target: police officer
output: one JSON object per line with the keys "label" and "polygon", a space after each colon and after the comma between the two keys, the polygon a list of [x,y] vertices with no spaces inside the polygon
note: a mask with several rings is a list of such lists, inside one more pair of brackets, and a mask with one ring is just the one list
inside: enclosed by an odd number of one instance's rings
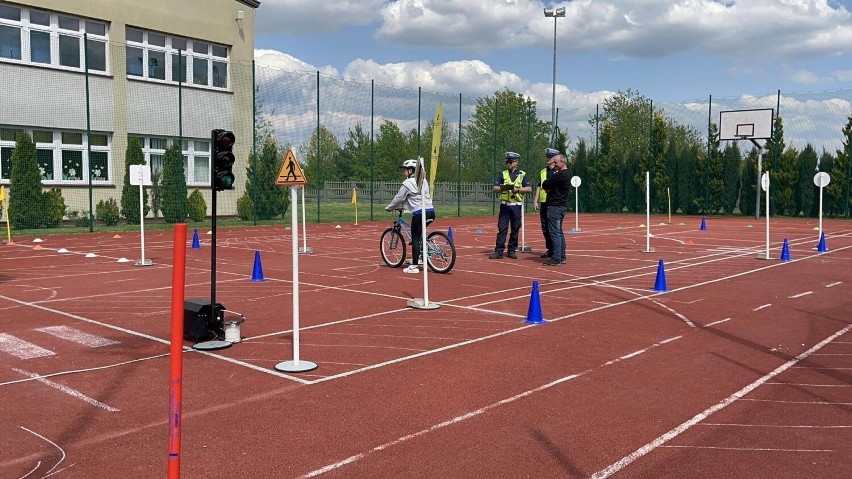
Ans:
{"label": "police officer", "polygon": [[[514,152],[505,152],[507,168],[496,179],[492,191],[500,194],[500,210],[498,220],[498,233],[494,252],[488,256],[491,260],[503,258],[503,251],[507,248],[507,256],[512,259],[517,259],[516,252],[518,244],[518,233],[521,227],[524,195],[532,191],[530,182],[524,171],[517,169],[520,155]],[[508,229],[511,223],[511,232],[509,236],[508,245],[505,244]]]}
{"label": "police officer", "polygon": [[536,191],[533,204],[535,209],[539,211],[541,228],[545,241],[546,251],[539,256],[542,258],[551,258],[553,255],[553,249],[552,240],[548,230],[547,209],[547,192],[540,186],[543,182],[551,178],[556,171],[554,157],[559,154],[558,150],[551,148],[545,148],[545,155],[547,159],[546,167],[540,171],[539,185]]}

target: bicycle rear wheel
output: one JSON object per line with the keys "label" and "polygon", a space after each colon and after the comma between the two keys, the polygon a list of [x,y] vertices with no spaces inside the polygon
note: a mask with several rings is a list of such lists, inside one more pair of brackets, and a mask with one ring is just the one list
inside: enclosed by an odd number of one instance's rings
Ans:
{"label": "bicycle rear wheel", "polygon": [[406,255],[406,243],[403,239],[399,231],[393,228],[389,228],[382,233],[380,241],[380,250],[383,261],[389,266],[395,268],[401,266],[405,259]]}
{"label": "bicycle rear wheel", "polygon": [[443,274],[448,272],[453,268],[456,258],[456,251],[453,244],[445,233],[437,231],[427,235],[428,259],[429,266],[434,272]]}

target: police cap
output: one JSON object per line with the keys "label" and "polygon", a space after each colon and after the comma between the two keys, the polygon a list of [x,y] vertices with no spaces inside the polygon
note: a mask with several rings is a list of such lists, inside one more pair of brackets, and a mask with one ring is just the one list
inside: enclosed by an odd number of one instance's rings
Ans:
{"label": "police cap", "polygon": [[520,154],[519,154],[515,152],[506,152],[505,156],[506,158],[506,162],[508,163],[514,161],[518,161],[520,158]]}
{"label": "police cap", "polygon": [[546,148],[545,150],[545,154],[547,158],[552,158],[559,154],[559,150],[552,148]]}

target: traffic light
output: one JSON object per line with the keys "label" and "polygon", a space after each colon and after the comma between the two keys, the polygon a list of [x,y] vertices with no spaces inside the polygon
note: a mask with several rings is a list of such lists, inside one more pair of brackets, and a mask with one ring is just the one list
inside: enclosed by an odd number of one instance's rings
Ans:
{"label": "traffic light", "polygon": [[235,136],[233,132],[220,129],[214,129],[211,134],[213,146],[213,188],[217,191],[228,190],[233,189],[235,178],[232,170],[235,162],[235,157],[232,151],[235,140]]}

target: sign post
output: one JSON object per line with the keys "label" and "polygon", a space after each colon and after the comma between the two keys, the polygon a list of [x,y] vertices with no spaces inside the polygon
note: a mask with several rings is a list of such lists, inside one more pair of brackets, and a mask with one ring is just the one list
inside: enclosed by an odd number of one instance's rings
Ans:
{"label": "sign post", "polygon": [[277,186],[290,186],[291,216],[291,236],[292,264],[293,332],[293,360],[280,362],[275,366],[276,370],[284,372],[304,372],[316,369],[318,364],[308,361],[300,360],[299,347],[300,334],[299,327],[299,280],[298,225],[298,200],[297,189],[303,188],[306,183],[306,178],[292,150],[288,150],[277,177],[276,182]]}
{"label": "sign post", "polygon": [[766,260],[770,259],[770,241],[769,237],[770,233],[769,220],[770,222],[769,213],[769,192],[770,182],[769,171],[765,171],[761,177],[760,183],[761,187],[765,192],[765,218],[766,222],[765,243],[765,253],[759,253],[757,256],[758,259],[764,259]]}
{"label": "sign post", "polygon": [[144,195],[143,190],[144,186],[151,186],[152,184],[149,165],[130,165],[130,184],[139,186],[140,225],[141,251],[141,259],[135,263],[135,266],[148,266],[153,264],[151,260],[145,258],[144,221],[145,212],[144,209]]}
{"label": "sign post", "polygon": [[823,192],[824,188],[830,183],[830,175],[825,172],[819,172],[815,174],[814,179],[813,179],[815,186],[819,187],[819,236],[821,240],[823,231]]}
{"label": "sign post", "polygon": [[582,231],[579,226],[579,201],[578,190],[582,182],[581,178],[578,176],[573,176],[570,181],[571,181],[571,185],[575,188],[575,224],[574,233]]}

